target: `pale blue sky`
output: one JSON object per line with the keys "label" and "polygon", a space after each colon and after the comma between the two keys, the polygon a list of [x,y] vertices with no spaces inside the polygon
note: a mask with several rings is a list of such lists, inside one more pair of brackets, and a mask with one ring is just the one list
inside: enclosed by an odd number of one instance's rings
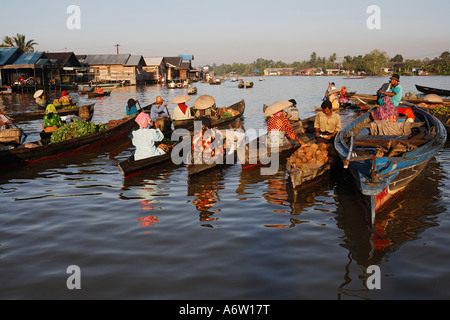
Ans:
{"label": "pale blue sky", "polygon": [[[316,1],[282,0],[226,0],[154,1],[132,0],[128,1],[82,0],[22,0],[2,3],[0,14],[0,37],[22,33],[39,43],[37,51],[73,51],[77,54],[116,53],[115,44],[120,44],[120,53],[140,54],[146,57],[191,54],[195,56],[194,65],[216,64],[239,62],[248,63],[260,58],[278,60],[290,63],[307,59],[314,50],[319,56],[329,56],[334,52],[341,58],[346,55],[354,56],[367,53],[375,49],[386,51],[391,57],[398,53],[407,58],[422,59],[426,57],[434,58],[444,51],[450,51],[450,23],[448,17],[450,10],[450,1],[436,0],[423,1],[413,0],[366,0]],[[68,5],[78,5],[81,10],[81,30],[69,30],[65,25],[69,16],[66,12]],[[370,5],[378,5],[381,10],[381,30],[369,30],[365,24],[369,16],[366,11]]]}

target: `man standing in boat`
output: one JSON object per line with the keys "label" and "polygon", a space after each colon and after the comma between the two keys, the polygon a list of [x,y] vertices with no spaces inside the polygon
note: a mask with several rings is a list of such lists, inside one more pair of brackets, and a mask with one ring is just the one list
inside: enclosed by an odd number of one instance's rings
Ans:
{"label": "man standing in boat", "polygon": [[400,80],[400,76],[398,74],[394,74],[390,79],[389,87],[388,90],[384,91],[380,89],[378,92],[379,94],[391,97],[393,103],[395,107],[398,107],[402,99],[402,88],[400,84],[399,85]]}

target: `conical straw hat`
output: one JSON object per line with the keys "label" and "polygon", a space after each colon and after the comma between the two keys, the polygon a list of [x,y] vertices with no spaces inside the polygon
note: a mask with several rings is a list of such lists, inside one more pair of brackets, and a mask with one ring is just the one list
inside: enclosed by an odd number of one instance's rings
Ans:
{"label": "conical straw hat", "polygon": [[443,99],[439,96],[435,94],[429,94],[425,96],[424,99],[429,102],[440,103],[444,102],[443,101]]}
{"label": "conical straw hat", "polygon": [[278,101],[266,108],[264,115],[266,117],[268,117],[276,113],[292,106],[293,104],[292,102],[288,101]]}
{"label": "conical straw hat", "polygon": [[202,110],[207,109],[215,105],[215,99],[211,96],[207,95],[203,95],[196,99],[196,100],[194,103],[194,107],[197,109]]}
{"label": "conical straw hat", "polygon": [[36,91],[33,97],[36,99],[37,98],[41,96],[44,92],[43,90],[40,90]]}
{"label": "conical straw hat", "polygon": [[181,95],[176,97],[172,100],[172,101],[173,104],[177,104],[184,103],[191,100],[191,97],[187,95]]}

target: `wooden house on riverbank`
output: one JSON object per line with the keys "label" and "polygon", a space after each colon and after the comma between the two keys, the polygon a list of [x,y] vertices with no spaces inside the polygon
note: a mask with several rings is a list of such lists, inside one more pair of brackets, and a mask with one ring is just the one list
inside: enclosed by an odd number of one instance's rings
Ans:
{"label": "wooden house on riverbank", "polygon": [[52,63],[44,52],[21,52],[20,54],[10,58],[7,63],[1,66],[2,81],[4,85],[8,85],[12,86],[14,91],[19,92],[35,90],[44,86],[48,82],[49,76],[48,78],[49,68],[57,62]]}
{"label": "wooden house on riverbank", "polygon": [[148,58],[144,58],[145,64],[147,64],[143,67],[144,75],[144,79],[145,83],[162,83],[166,78],[167,71],[164,59],[164,57],[150,57]]}
{"label": "wooden house on riverbank", "polygon": [[127,54],[101,54],[99,55],[87,55],[83,62],[85,66],[93,68],[95,76],[95,80],[99,82],[114,83],[126,83],[134,85],[144,82],[144,71],[143,69],[146,65],[143,56]]}

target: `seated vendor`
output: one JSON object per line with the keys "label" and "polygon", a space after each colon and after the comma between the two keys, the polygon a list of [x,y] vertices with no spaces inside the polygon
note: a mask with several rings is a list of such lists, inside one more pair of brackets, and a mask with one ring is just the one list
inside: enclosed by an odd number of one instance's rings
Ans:
{"label": "seated vendor", "polygon": [[133,99],[129,99],[127,103],[126,110],[126,116],[128,116],[133,115],[138,113],[138,109],[137,111],[136,103],[139,101]]}
{"label": "seated vendor", "polygon": [[59,100],[62,105],[68,105],[72,104],[72,100],[70,96],[66,91],[62,91],[62,96]]}
{"label": "seated vendor", "polygon": [[169,117],[169,115],[167,111],[166,105],[163,105],[164,100],[163,100],[161,96],[157,96],[156,100],[156,104],[153,105],[151,109],[150,117],[152,121],[155,121],[159,119],[157,118],[164,117],[162,118]]}
{"label": "seated vendor", "polygon": [[269,138],[271,143],[276,142],[274,141],[277,131],[278,133],[278,145],[284,145],[284,139],[288,138],[292,140],[297,140],[301,145],[305,144],[298,136],[293,129],[288,119],[287,115],[283,110],[290,107],[294,104],[290,101],[279,101],[266,108],[264,116],[269,118],[267,122],[267,130]]}
{"label": "seated vendor", "polygon": [[318,113],[315,120],[314,127],[316,131],[316,137],[318,138],[317,143],[324,142],[330,143],[341,129],[341,119],[339,115],[333,111],[332,104],[330,101],[326,100],[321,104],[322,111]]}
{"label": "seated vendor", "polygon": [[194,103],[194,116],[195,118],[199,118],[204,116],[208,117],[213,118],[218,116],[218,113],[216,109],[216,105],[215,100],[212,96],[208,95],[203,95],[196,99]]}
{"label": "seated vendor", "polygon": [[135,121],[139,124],[139,129],[133,131],[132,136],[132,143],[136,148],[134,156],[135,161],[155,156],[163,155],[169,151],[167,145],[161,143],[157,148],[155,143],[163,140],[164,136],[159,127],[158,123],[154,121],[155,128],[149,128],[153,123],[147,113],[142,112],[136,117]]}
{"label": "seated vendor", "polygon": [[191,113],[191,109],[185,103],[191,99],[189,96],[185,95],[180,95],[172,100],[172,104],[173,103],[178,105],[174,108],[173,117],[174,120],[184,120],[193,119],[193,117]]}
{"label": "seated vendor", "polygon": [[57,113],[55,106],[53,104],[49,104],[46,108],[45,114],[43,118],[44,122],[43,129],[47,133],[55,131],[60,127],[62,126],[62,122],[60,117]]}

